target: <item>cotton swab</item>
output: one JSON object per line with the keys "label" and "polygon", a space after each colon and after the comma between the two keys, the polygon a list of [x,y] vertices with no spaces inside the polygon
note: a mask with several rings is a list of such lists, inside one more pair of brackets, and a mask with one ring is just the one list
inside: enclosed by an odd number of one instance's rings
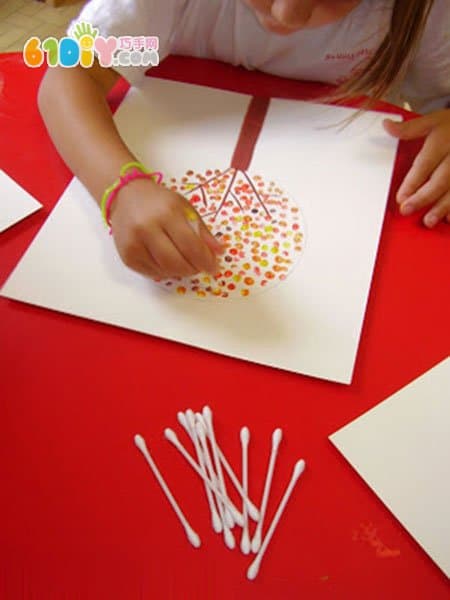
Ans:
{"label": "cotton swab", "polygon": [[172,443],[183,456],[194,470],[206,483],[210,488],[230,510],[232,512],[236,522],[242,526],[243,520],[243,516],[236,508],[227,496],[224,495],[213,482],[203,474],[197,463],[193,460],[191,456],[186,450],[179,440],[175,432],[171,428],[166,428],[164,432],[166,439]]}
{"label": "cotton swab", "polygon": [[[186,416],[183,412],[178,412],[177,417],[180,424],[186,431],[193,443],[196,451],[198,461],[201,469],[204,475],[207,476],[207,474],[202,453],[196,433],[194,419],[192,412],[192,421],[189,419],[187,410]],[[222,529],[222,522],[217,512],[212,493],[208,485],[204,482],[205,491],[210,509],[213,529],[216,533],[221,533]]]}
{"label": "cotton swab", "polygon": [[251,547],[253,553],[257,553],[261,545],[262,528],[267,507],[268,500],[277,456],[280,443],[282,439],[282,430],[278,428],[274,430],[272,437],[272,446],[268,469],[265,482],[261,506],[260,509],[260,519],[258,523],[252,540]]}
{"label": "cotton swab", "polygon": [[295,465],[291,479],[268,530],[257,555],[247,571],[247,578],[251,580],[255,579],[259,571],[260,565],[269,543],[277,526],[288,501],[298,480],[305,468],[305,460],[299,460]]}
{"label": "cotton swab", "polygon": [[[225,483],[222,469],[220,460],[218,454],[217,444],[214,431],[212,415],[211,409],[207,406],[205,406],[202,411],[202,414],[208,431],[212,449],[215,467],[216,472],[220,483],[220,487],[224,495],[227,495]],[[225,517],[227,520],[227,506],[225,509]],[[229,517],[227,522],[229,523]]]}
{"label": "cotton swab", "polygon": [[[205,433],[200,423],[196,423],[196,428],[198,437],[204,456],[207,469],[211,478],[216,482],[218,482],[214,475],[214,471],[206,440]],[[216,497],[223,531],[225,544],[230,549],[234,549],[236,544],[234,536],[227,524],[224,513],[224,504]]]}
{"label": "cotton swab", "polygon": [[200,547],[201,541],[197,533],[193,530],[168,487],[150,454],[144,439],[141,435],[137,434],[134,438],[135,445],[141,452],[147,461],[152,471],[165,494],[175,513],[183,526],[189,542],[196,548]]}
{"label": "cotton swab", "polygon": [[[239,481],[238,477],[237,477],[218,444],[217,443],[217,448],[219,455],[220,460],[232,482],[239,494],[242,498],[246,504],[249,516],[256,522],[258,522],[260,515],[259,511],[250,499],[244,493],[242,486]],[[205,430],[208,433],[205,421],[200,413],[196,413],[196,418],[202,423]]]}
{"label": "cotton swab", "polygon": [[[249,430],[246,426],[241,429],[240,435],[242,450],[242,473],[243,489],[246,497],[248,494],[248,448],[250,436]],[[245,554],[249,554],[251,545],[249,535],[248,518],[247,507],[245,501],[243,501],[243,516],[244,520],[243,529],[241,540],[241,551]]]}
{"label": "cotton swab", "polygon": [[[186,412],[186,418],[194,439],[196,442],[196,448],[198,459],[201,464],[203,460],[203,468],[205,475],[209,475],[209,479],[217,486],[218,484],[211,464],[207,465],[205,459],[209,457],[204,456],[204,452],[200,443],[200,438],[197,431],[194,412],[189,408]],[[216,505],[220,512],[220,501],[211,491],[209,487],[205,483],[205,489],[209,489],[210,505],[212,513],[213,524],[213,528],[216,533],[221,533],[223,529],[223,520],[219,515],[216,509]]]}
{"label": "cotton swab", "polygon": [[[210,473],[214,475],[213,479],[219,489],[222,489],[220,483],[218,476],[212,464],[210,452],[209,452],[207,439],[208,433],[208,429],[204,418],[201,413],[196,413],[195,417],[198,435],[204,435],[204,443],[202,446],[204,450],[205,456],[208,460]],[[230,511],[224,506],[221,512],[222,518],[222,522],[225,523],[231,529],[235,526],[235,522]],[[243,522],[238,521],[241,526]],[[218,504],[220,509],[219,503]]]}

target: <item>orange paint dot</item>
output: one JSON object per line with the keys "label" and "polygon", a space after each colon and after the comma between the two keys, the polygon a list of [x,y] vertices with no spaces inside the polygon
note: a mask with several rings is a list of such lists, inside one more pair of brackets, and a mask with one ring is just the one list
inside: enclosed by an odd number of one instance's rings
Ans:
{"label": "orange paint dot", "polygon": [[220,296],[222,292],[221,292],[220,288],[216,288],[212,290],[212,294],[216,296]]}
{"label": "orange paint dot", "polygon": [[177,291],[177,293],[182,295],[186,293],[186,291],[187,291],[185,287],[181,286],[179,286],[176,291]]}
{"label": "orange paint dot", "polygon": [[240,293],[241,293],[241,295],[245,297],[249,295],[249,293],[250,293],[248,289],[242,289]]}
{"label": "orange paint dot", "polygon": [[206,297],[206,293],[202,290],[198,290],[200,291],[197,291],[197,297],[202,297],[202,298]]}
{"label": "orange paint dot", "polygon": [[241,266],[243,266],[243,269],[248,270],[252,267],[251,266],[250,263],[245,263]]}
{"label": "orange paint dot", "polygon": [[254,279],[250,277],[245,277],[244,279],[244,283],[250,286],[255,284]]}
{"label": "orange paint dot", "polygon": [[274,275],[271,271],[269,271],[265,273],[266,278],[269,279],[274,279],[275,276]]}

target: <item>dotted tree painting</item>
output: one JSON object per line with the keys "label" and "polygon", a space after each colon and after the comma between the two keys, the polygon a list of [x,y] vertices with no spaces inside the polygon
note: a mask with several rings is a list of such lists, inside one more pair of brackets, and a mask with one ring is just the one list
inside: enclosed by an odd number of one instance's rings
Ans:
{"label": "dotted tree painting", "polygon": [[200,298],[245,298],[268,289],[284,281],[296,265],[304,246],[304,232],[303,217],[298,206],[279,185],[261,175],[250,175],[248,169],[268,110],[270,98],[253,97],[246,113],[230,166],[226,169],[210,168],[200,173],[189,170],[180,178],[172,178],[164,184],[172,190],[180,193],[188,199],[214,235],[223,242],[227,249],[220,261],[220,271],[214,276],[203,274],[188,278],[162,280],[159,285],[180,295],[188,295]]}

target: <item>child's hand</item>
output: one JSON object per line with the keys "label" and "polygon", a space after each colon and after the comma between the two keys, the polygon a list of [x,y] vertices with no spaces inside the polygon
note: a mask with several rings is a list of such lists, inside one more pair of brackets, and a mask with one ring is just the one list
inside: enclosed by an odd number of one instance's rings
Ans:
{"label": "child's hand", "polygon": [[431,228],[445,218],[450,224],[450,110],[441,110],[405,123],[399,123],[388,119],[384,121],[385,129],[393,136],[403,140],[408,140],[422,137],[426,137],[422,150],[418,154],[397,193],[397,199],[402,214],[408,215],[423,207],[432,206],[424,218],[424,224]]}
{"label": "child's hand", "polygon": [[155,184],[151,180],[139,179],[130,183],[122,189],[112,206],[110,215],[114,240],[118,251],[123,261],[129,268],[154,279],[188,276],[204,271],[214,274],[217,272],[216,256],[223,251],[221,244],[214,238],[199,217],[197,234],[186,216],[193,211],[190,203],[180,195]]}

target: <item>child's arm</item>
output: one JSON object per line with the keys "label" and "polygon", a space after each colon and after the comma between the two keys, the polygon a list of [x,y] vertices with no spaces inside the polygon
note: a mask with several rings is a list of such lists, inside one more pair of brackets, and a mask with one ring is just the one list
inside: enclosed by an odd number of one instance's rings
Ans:
{"label": "child's arm", "polygon": [[[58,68],[48,69],[39,91],[38,104],[49,133],[62,157],[76,176],[80,179],[98,203],[104,191],[118,177],[120,169],[124,164],[136,160],[121,138],[116,128],[105,97],[119,76],[112,71],[95,66],[88,70],[78,67],[71,69]],[[200,271],[216,272],[216,255],[222,248],[200,221],[200,236],[193,229],[186,218],[186,209],[191,206],[183,197],[148,180],[135,180],[124,187],[119,193],[112,207],[111,216],[115,243],[120,256],[127,266],[148,276],[158,278],[190,275]]]}

